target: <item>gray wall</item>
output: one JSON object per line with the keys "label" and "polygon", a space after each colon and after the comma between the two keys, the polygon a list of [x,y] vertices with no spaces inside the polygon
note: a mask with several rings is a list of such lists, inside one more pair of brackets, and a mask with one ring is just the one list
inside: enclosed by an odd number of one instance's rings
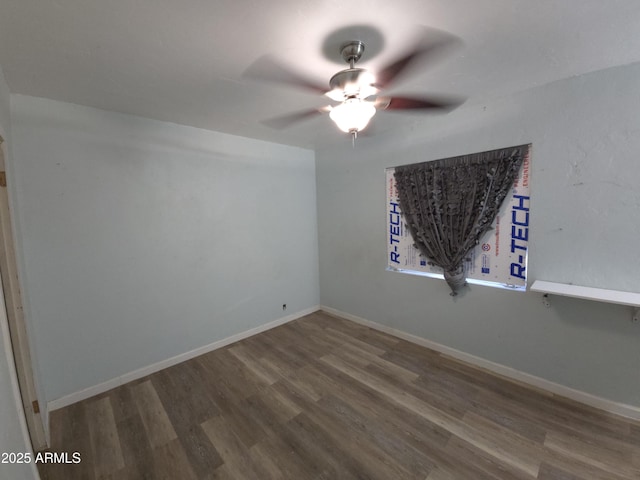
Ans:
{"label": "gray wall", "polygon": [[632,308],[553,296],[551,309],[543,307],[540,294],[513,292],[474,285],[461,297],[453,300],[444,281],[384,271],[386,260],[384,171],[386,167],[529,143],[533,143],[531,181],[532,195],[529,264],[529,283],[536,279],[639,292],[640,250],[637,243],[640,236],[640,167],[638,161],[640,153],[640,65],[636,64],[576,77],[506,97],[471,103],[448,115],[415,120],[396,135],[385,134],[359,140],[354,150],[344,141],[344,147],[316,153],[317,170],[321,304],[389,326],[537,376],[616,401],[640,406],[640,325],[631,323]]}
{"label": "gray wall", "polygon": [[32,337],[39,358],[45,398],[49,401],[319,304],[314,152],[42,99],[15,95],[12,100],[15,197],[18,208],[19,232],[25,261],[24,276],[30,317],[35,328]]}
{"label": "gray wall", "polygon": [[[0,344],[3,348],[0,357],[0,452],[29,452],[31,448],[28,438],[25,438],[24,431],[25,426],[22,411],[18,406],[19,396],[9,337],[8,328],[2,293],[2,288],[0,284]],[[10,102],[9,91],[4,79],[3,73],[0,66],[0,135],[8,144],[10,140]],[[1,464],[0,469],[0,477],[14,480],[26,480],[38,478],[32,465],[20,464]]]}

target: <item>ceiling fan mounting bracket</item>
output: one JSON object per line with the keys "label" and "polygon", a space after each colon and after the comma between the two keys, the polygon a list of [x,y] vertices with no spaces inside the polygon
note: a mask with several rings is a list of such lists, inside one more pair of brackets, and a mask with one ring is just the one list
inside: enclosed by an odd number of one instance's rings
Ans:
{"label": "ceiling fan mounting bracket", "polygon": [[351,41],[341,45],[340,50],[341,55],[345,62],[349,63],[350,67],[353,68],[353,65],[359,61],[364,51],[365,47],[364,43],[361,41]]}

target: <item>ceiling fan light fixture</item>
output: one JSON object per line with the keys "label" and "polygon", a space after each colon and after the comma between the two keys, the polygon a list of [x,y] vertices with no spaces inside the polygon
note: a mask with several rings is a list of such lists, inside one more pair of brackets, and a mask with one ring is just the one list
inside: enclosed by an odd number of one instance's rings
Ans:
{"label": "ceiling fan light fixture", "polygon": [[378,72],[377,78],[371,71],[356,66],[364,51],[364,43],[358,40],[350,41],[340,47],[340,54],[349,67],[335,73],[329,80],[328,90],[319,83],[288,69],[268,56],[257,60],[247,71],[253,78],[293,85],[306,90],[323,94],[337,104],[296,112],[263,122],[268,126],[279,129],[324,113],[329,113],[332,120],[341,131],[351,134],[354,144],[358,133],[365,129],[377,110],[436,112],[446,112],[460,105],[463,100],[450,99],[435,97],[412,97],[380,95],[383,91],[388,89],[407,69],[412,64],[432,57],[445,46],[457,40],[450,34],[443,39],[435,35],[433,40],[426,32],[420,42]]}
{"label": "ceiling fan light fixture", "polygon": [[337,102],[342,102],[344,99],[344,91],[341,89],[335,88],[325,93],[325,97],[326,96],[333,100]]}
{"label": "ceiling fan light fixture", "polygon": [[376,111],[375,106],[370,102],[363,101],[357,98],[349,98],[339,105],[333,108],[330,112],[330,117],[343,132],[350,133],[362,131],[368,124],[371,118],[375,115]]}
{"label": "ceiling fan light fixture", "polygon": [[371,96],[377,95],[379,93],[379,89],[375,87],[371,84],[368,84],[361,86],[359,90],[359,94],[360,98],[365,99]]}

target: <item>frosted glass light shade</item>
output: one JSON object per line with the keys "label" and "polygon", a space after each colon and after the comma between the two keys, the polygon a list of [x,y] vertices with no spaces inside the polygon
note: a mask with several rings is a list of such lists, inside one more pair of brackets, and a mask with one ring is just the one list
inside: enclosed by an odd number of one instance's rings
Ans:
{"label": "frosted glass light shade", "polygon": [[358,132],[364,129],[377,111],[372,103],[362,101],[356,98],[352,98],[345,101],[341,104],[331,110],[330,117],[336,124],[340,130],[347,133],[354,132]]}

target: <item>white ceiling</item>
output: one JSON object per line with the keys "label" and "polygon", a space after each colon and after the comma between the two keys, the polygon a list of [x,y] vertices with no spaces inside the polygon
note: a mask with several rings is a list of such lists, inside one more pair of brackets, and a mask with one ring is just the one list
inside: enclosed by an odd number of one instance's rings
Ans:
{"label": "white ceiling", "polygon": [[[437,64],[394,86],[394,92],[405,94],[447,93],[466,96],[470,105],[574,75],[640,61],[640,0],[153,0],[0,0],[0,62],[11,91],[287,144],[319,148],[345,140],[328,118],[316,118],[281,132],[267,128],[259,120],[326,104],[325,98],[294,89],[253,82],[242,75],[250,64],[267,53],[323,82],[342,67],[337,50],[333,62],[323,51],[333,42],[354,40],[334,34],[342,28],[360,35],[369,46],[360,64],[374,70],[398,56],[413,40],[417,25],[426,25],[460,36],[465,45]],[[416,118],[412,115],[382,112],[373,119],[380,135]]]}

